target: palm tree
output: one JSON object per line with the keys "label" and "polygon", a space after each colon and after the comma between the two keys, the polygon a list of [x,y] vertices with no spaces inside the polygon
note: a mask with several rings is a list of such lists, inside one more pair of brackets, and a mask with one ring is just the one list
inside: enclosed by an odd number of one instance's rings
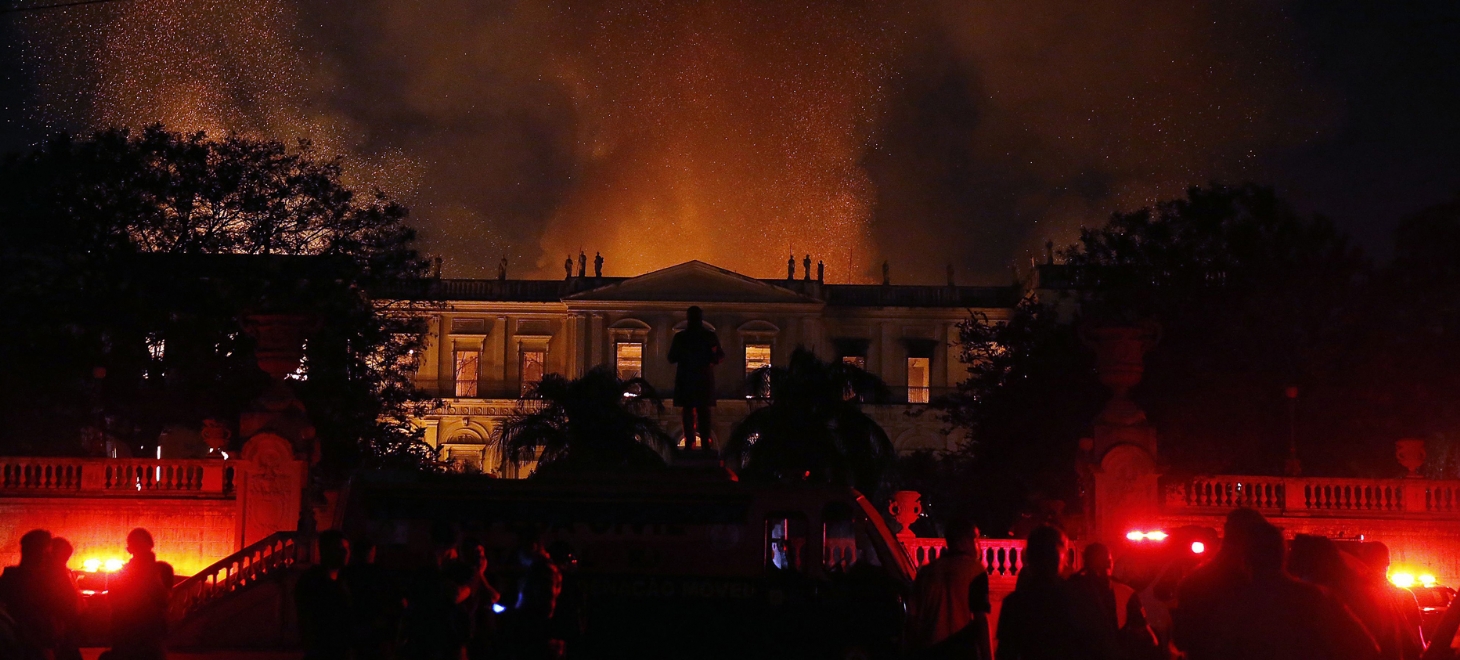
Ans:
{"label": "palm tree", "polygon": [[747,479],[778,481],[807,481],[850,485],[865,493],[873,493],[895,454],[891,441],[881,427],[860,409],[861,398],[884,399],[886,388],[877,377],[846,363],[826,363],[807,350],[797,347],[786,367],[769,367],[752,374],[752,391],[768,392],[769,404],[749,414],[734,430],[724,452],[728,463]]}
{"label": "palm tree", "polygon": [[498,427],[494,439],[502,449],[505,464],[519,466],[538,460],[537,474],[585,470],[641,470],[664,468],[672,439],[645,413],[651,409],[662,410],[663,405],[653,388],[641,378],[622,380],[609,368],[601,366],[590,370],[577,380],[551,373],[531,389],[515,413]]}

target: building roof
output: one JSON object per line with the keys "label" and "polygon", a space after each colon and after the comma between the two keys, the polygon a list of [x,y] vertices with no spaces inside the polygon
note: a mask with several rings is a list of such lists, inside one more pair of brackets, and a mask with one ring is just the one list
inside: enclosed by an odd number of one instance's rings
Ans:
{"label": "building roof", "polygon": [[822,304],[839,307],[1003,308],[1016,305],[1022,292],[1015,286],[973,286],[826,284],[813,280],[755,279],[699,261],[691,261],[634,277],[575,277],[558,280],[426,279],[400,283],[380,293],[387,298],[444,301],[555,302],[587,301],[604,302],[708,302],[782,304]]}

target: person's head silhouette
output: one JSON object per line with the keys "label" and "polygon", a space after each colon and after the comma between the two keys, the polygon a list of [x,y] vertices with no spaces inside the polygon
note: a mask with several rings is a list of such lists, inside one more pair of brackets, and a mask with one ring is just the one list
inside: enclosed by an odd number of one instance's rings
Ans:
{"label": "person's head silhouette", "polygon": [[22,536],[20,541],[21,559],[21,564],[34,564],[46,562],[50,556],[52,541],[52,534],[46,530],[36,529],[28,532]]}
{"label": "person's head silhouette", "polygon": [[126,546],[127,552],[135,556],[151,554],[154,547],[153,539],[150,533],[146,529],[140,528],[135,528],[127,535]]}
{"label": "person's head silhouette", "polygon": [[697,306],[690,306],[687,311],[687,322],[688,327],[693,328],[703,327],[703,311]]}

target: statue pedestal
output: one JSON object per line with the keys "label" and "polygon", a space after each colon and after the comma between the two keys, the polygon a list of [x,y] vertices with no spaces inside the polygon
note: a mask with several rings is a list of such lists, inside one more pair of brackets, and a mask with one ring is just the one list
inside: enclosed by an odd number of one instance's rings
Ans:
{"label": "statue pedestal", "polygon": [[237,493],[239,547],[244,547],[279,531],[293,531],[297,527],[307,469],[306,461],[296,459],[292,444],[286,439],[271,433],[262,433],[250,438],[245,445],[235,476],[235,486]]}
{"label": "statue pedestal", "polygon": [[1093,526],[1097,540],[1110,544],[1121,541],[1128,531],[1135,529],[1145,531],[1157,522],[1159,511],[1159,473],[1151,457],[1144,449],[1131,445],[1119,445],[1109,450],[1101,460],[1094,476],[1095,519]]}

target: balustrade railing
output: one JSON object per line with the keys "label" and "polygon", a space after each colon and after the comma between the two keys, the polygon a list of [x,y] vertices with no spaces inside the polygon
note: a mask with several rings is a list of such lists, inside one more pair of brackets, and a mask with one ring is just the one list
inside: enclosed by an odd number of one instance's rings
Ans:
{"label": "balustrade railing", "polygon": [[1308,515],[1460,514],[1460,481],[1441,481],[1418,479],[1363,479],[1307,477],[1203,476],[1166,484],[1164,505],[1167,510],[1253,508],[1263,512]]}
{"label": "balustrade railing", "polygon": [[[1022,539],[979,539],[979,550],[985,569],[993,580],[1005,579],[1014,580],[1023,567],[1026,541]],[[938,558],[946,549],[946,540],[941,538],[910,538],[898,537],[900,541],[917,567],[921,567]],[[1080,545],[1072,542],[1067,548],[1064,566],[1067,571],[1073,572],[1080,569]]]}
{"label": "balustrade railing", "polygon": [[170,621],[177,622],[206,605],[262,579],[310,560],[312,536],[297,532],[277,532],[224,558],[175,586],[171,593],[168,613]]}
{"label": "balustrade railing", "polygon": [[0,459],[0,494],[75,494],[79,495],[108,494],[225,495],[233,493],[234,463],[218,460],[142,459],[100,459],[7,457]]}

